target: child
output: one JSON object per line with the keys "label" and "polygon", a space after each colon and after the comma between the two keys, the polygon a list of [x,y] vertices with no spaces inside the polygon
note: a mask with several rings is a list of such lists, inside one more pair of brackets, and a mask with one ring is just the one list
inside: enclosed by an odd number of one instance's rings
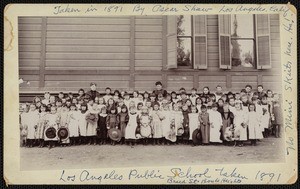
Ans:
{"label": "child", "polygon": [[49,104],[50,98],[50,93],[49,92],[45,92],[44,95],[44,99],[42,100],[42,104],[47,105]]}
{"label": "child", "polygon": [[199,113],[201,110],[202,102],[200,97],[196,98],[196,103],[195,101],[197,110]]}
{"label": "child", "polygon": [[246,118],[247,114],[242,110],[242,104],[238,102],[234,104],[236,109],[234,112],[234,117],[233,121],[234,127],[234,132],[239,134],[239,137],[237,137],[237,143],[240,148],[241,146],[242,148],[244,141],[247,141],[247,127],[246,122],[247,122]]}
{"label": "child", "polygon": [[271,115],[269,109],[270,111],[270,104],[268,104],[267,97],[265,96],[263,96],[261,101],[261,105],[260,105],[262,110],[261,125],[262,130],[264,138],[267,138],[269,135],[269,131],[270,119]]}
{"label": "child", "polygon": [[44,136],[44,140],[49,142],[49,149],[55,147],[55,142],[59,141],[57,135],[53,136],[55,137],[48,138],[46,133],[48,128],[54,128],[55,132],[57,132],[59,127],[58,125],[60,122],[60,117],[58,113],[57,115],[56,108],[57,107],[52,106],[50,109],[50,114],[47,114],[46,119],[45,132]]}
{"label": "child", "polygon": [[[192,135],[195,129],[196,130],[198,127],[199,129],[199,121],[198,117],[199,115],[197,111],[197,108],[194,106],[191,107],[191,111],[188,115],[189,119],[189,140],[192,140]],[[193,144],[192,142],[192,146],[195,146],[194,142]]]}
{"label": "child", "polygon": [[187,105],[183,105],[182,108],[183,122],[183,126],[184,132],[182,136],[182,139],[184,143],[188,143],[187,142],[189,139],[190,134],[189,133],[189,118],[188,114],[191,112],[188,110],[188,106]]}
{"label": "child", "polygon": [[[188,99],[188,97],[186,93],[187,92],[181,92],[180,98],[183,104],[185,104]],[[192,103],[191,102],[191,104],[192,104]]]}
{"label": "child", "polygon": [[[63,104],[60,112],[55,111],[57,112],[56,113],[60,116],[59,122],[60,120],[59,124],[59,127],[57,128],[59,128],[63,127],[68,128],[69,118],[69,107],[66,107],[68,106],[64,104],[64,106]],[[61,143],[61,146],[64,146],[70,142],[69,138],[67,138],[63,140],[58,141]]]}
{"label": "child", "polygon": [[232,97],[228,99],[229,109],[230,111],[234,113],[235,109],[235,99]]}
{"label": "child", "polygon": [[107,116],[107,110],[105,106],[101,108],[98,121],[98,125],[97,130],[98,128],[98,132],[97,136],[101,139],[100,140],[99,144],[101,145],[106,144],[107,138],[107,125],[106,127],[107,120],[106,122]]}
{"label": "child", "polygon": [[218,107],[218,106],[215,102],[212,106],[212,112],[211,110],[209,114],[210,126],[210,142],[215,143],[222,143],[222,139],[221,141],[220,138],[221,133],[220,133],[222,125],[222,119],[221,114],[217,111]]}
{"label": "child", "polygon": [[207,107],[204,105],[201,106],[201,111],[199,115],[200,128],[202,141],[202,145],[206,145],[209,144],[210,138],[210,127],[209,123],[210,125],[209,114],[207,112]]}
{"label": "child", "polygon": [[129,104],[131,100],[130,97],[130,96],[126,91],[124,94],[124,103],[127,107],[128,108],[129,108]]}
{"label": "child", "polygon": [[228,127],[233,128],[233,123],[234,115],[229,109],[229,105],[228,103],[224,103],[223,108],[223,112],[221,113],[222,119],[222,128],[221,132],[222,132],[221,138],[222,138],[224,146],[225,145],[229,145],[228,141],[226,141],[225,132]]}
{"label": "child", "polygon": [[[87,103],[88,110],[91,110],[93,106],[94,102],[94,100],[90,98],[88,101],[88,105]],[[96,102],[95,104],[97,105]]]}
{"label": "child", "polygon": [[79,100],[84,98],[85,93],[84,89],[79,89],[78,92],[77,100],[79,101]]}
{"label": "child", "polygon": [[30,104],[30,107],[25,119],[24,125],[27,125],[27,135],[26,142],[28,147],[33,147],[37,128],[38,123],[39,119],[39,113],[36,109],[36,106],[34,104]]}
{"label": "child", "polygon": [[139,101],[138,97],[139,93],[136,89],[134,92],[133,90],[133,98],[131,100],[135,102],[136,106],[137,105]]}
{"label": "child", "polygon": [[248,125],[249,134],[249,138],[251,142],[251,146],[252,145],[256,146],[256,141],[257,139],[261,139],[263,138],[262,133],[260,126],[259,114],[258,116],[257,113],[255,109],[255,105],[253,104],[249,104],[249,111],[247,121],[248,121],[247,125]]}
{"label": "child", "polygon": [[86,142],[87,130],[87,122],[86,118],[87,112],[87,106],[86,104],[82,104],[80,108],[80,113],[78,115],[79,132],[80,138],[80,142],[78,143],[83,144],[87,143]]}
{"label": "child", "polygon": [[187,99],[185,103],[188,107],[188,108],[191,113],[191,109],[192,105],[193,105],[191,100],[189,99]]}
{"label": "child", "polygon": [[124,103],[123,99],[124,100],[122,97],[120,97],[117,103],[117,113],[120,113],[123,105],[127,107]]}
{"label": "child", "polygon": [[[163,108],[162,113],[163,117],[162,124],[162,131],[163,137],[167,138],[169,134],[171,127],[170,129],[171,121],[171,113],[169,109],[169,105],[165,105]],[[164,140],[164,144],[168,144],[169,146],[170,142],[165,139]]]}
{"label": "child", "polygon": [[148,108],[145,106],[144,105],[141,109],[141,112],[139,116],[138,114],[137,121],[138,126],[140,129],[140,133],[143,139],[144,139],[143,141],[144,145],[147,145],[148,143],[148,138],[152,138],[152,126],[151,128],[152,122],[152,117],[153,116],[149,115]]}
{"label": "child", "polygon": [[45,123],[45,119],[48,113],[46,111],[46,106],[44,105],[42,105],[40,110],[42,111],[39,114],[39,119],[37,131],[37,139],[39,139],[39,146],[40,148],[44,146],[44,135],[43,137],[44,133]]}
{"label": "child", "polygon": [[133,144],[135,144],[136,140],[137,139],[135,134],[137,126],[137,117],[138,115],[136,111],[136,107],[134,106],[133,106],[129,108],[129,119],[126,129],[125,133],[125,137],[126,141],[130,143],[131,148],[133,148]]}
{"label": "child", "polygon": [[196,88],[192,88],[191,90],[191,94],[189,98],[191,100],[192,104],[192,105],[196,105],[196,99],[200,96],[195,93],[197,93],[197,89]]}
{"label": "child", "polygon": [[221,98],[223,94],[222,87],[219,85],[217,85],[216,88],[215,97],[216,95],[216,101],[217,101]]}
{"label": "child", "polygon": [[128,110],[126,105],[123,104],[121,107],[121,110],[119,114],[118,112],[118,121],[119,119],[121,134],[122,132],[121,144],[124,144],[125,142],[125,130],[129,120]]}
{"label": "child", "polygon": [[93,144],[96,145],[96,132],[98,120],[98,116],[99,112],[98,110],[98,106],[97,104],[93,104],[92,109],[88,109],[88,111],[86,115],[87,125],[87,136],[89,140],[88,146],[89,145]]}
{"label": "child", "polygon": [[175,126],[175,131],[176,135],[179,140],[177,143],[178,145],[178,142],[182,142],[182,133],[178,133],[179,128],[180,130],[184,130],[183,127],[183,116],[182,112],[179,108],[177,104],[174,104],[173,107],[172,116],[174,120]]}
{"label": "child", "polygon": [[159,109],[159,107],[160,107],[158,102],[157,101],[154,105],[152,113],[151,112],[152,118],[152,126],[153,132],[154,144],[159,144],[161,143],[161,139],[163,135],[162,134],[162,121],[164,117]]}
{"label": "child", "polygon": [[[119,122],[117,114],[117,110],[115,106],[114,106],[110,108],[109,113],[107,116],[106,122],[107,128],[108,130],[114,128],[118,129]],[[111,145],[115,146],[116,142],[112,140],[111,141]]]}
{"label": "child", "polygon": [[116,90],[115,89],[113,98],[116,103],[120,102],[119,101],[119,97],[120,99],[121,95],[119,91],[120,90]]}
{"label": "child", "polygon": [[106,103],[108,100],[108,99],[112,98],[111,93],[111,88],[107,87],[106,86],[105,93],[106,93],[103,97]]}
{"label": "child", "polygon": [[106,105],[108,112],[110,112],[110,109],[114,107],[115,109],[116,107],[115,108],[116,104],[113,98],[111,98],[107,100],[107,104]]}
{"label": "child", "polygon": [[69,131],[70,145],[76,145],[77,142],[78,144],[79,132],[79,121],[78,119],[79,115],[77,109],[76,111],[76,106],[75,104],[71,104],[69,114],[68,125]]}
{"label": "child", "polygon": [[279,101],[274,101],[273,106],[273,115],[272,117],[273,125],[275,132],[275,136],[276,138],[280,137],[281,127],[283,123],[283,120],[282,113]]}
{"label": "child", "polygon": [[100,112],[102,108],[105,107],[106,107],[105,102],[103,97],[99,97],[98,100],[98,109]]}
{"label": "child", "polygon": [[[152,109],[154,107],[154,103],[155,105],[157,101],[156,100],[156,95],[153,93],[151,93],[149,99],[150,97],[151,105]],[[159,105],[160,105],[160,104],[159,103]]]}
{"label": "child", "polygon": [[224,102],[222,98],[220,98],[217,103],[218,105],[218,112],[221,113],[223,112],[223,108]]}
{"label": "child", "polygon": [[177,95],[175,91],[172,91],[171,93],[172,101],[173,103],[177,103],[177,102],[179,99],[178,100]]}

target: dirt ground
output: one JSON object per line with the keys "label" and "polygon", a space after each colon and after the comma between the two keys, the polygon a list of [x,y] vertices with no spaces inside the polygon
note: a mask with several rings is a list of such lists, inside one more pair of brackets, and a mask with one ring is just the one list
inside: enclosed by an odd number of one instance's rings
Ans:
{"label": "dirt ground", "polygon": [[20,151],[21,159],[21,170],[77,169],[84,168],[128,167],[155,166],[209,164],[251,163],[284,162],[284,152],[285,154],[283,139],[281,138],[267,138],[258,142],[257,146],[251,146],[248,144],[243,147],[238,147],[219,145],[200,146],[192,147],[189,145],[154,146],[150,145],[145,146],[141,145],[134,146],[134,149],[126,145],[119,145],[113,146],[109,145],[95,146],[90,146],[86,145],[66,147],[56,147],[52,149],[44,148],[26,148],[22,147]]}

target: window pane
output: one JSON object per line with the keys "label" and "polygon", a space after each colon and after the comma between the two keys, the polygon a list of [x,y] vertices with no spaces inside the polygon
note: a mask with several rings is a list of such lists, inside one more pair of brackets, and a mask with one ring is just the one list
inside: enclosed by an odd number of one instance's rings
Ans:
{"label": "window pane", "polygon": [[177,35],[180,36],[191,36],[191,28],[192,30],[191,23],[191,16],[189,15],[181,15],[177,16]]}
{"label": "window pane", "polygon": [[179,38],[181,37],[177,38],[177,60],[178,66],[190,66],[192,65],[191,56],[191,46],[192,48],[191,42],[191,38]]}
{"label": "window pane", "polygon": [[231,48],[232,62],[232,66],[247,67],[255,67],[254,58],[254,41],[252,40],[238,40],[232,39],[231,42]]}
{"label": "window pane", "polygon": [[232,15],[231,20],[231,35],[232,37],[247,38],[254,38],[254,19],[253,15]]}

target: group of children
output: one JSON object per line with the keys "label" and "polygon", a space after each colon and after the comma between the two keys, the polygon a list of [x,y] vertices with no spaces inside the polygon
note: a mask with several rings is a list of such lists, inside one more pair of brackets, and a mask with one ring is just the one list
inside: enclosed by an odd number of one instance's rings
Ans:
{"label": "group of children", "polygon": [[[124,91],[120,92],[116,90],[112,93],[111,89],[107,87],[103,96],[96,91],[96,83],[91,83],[91,90],[86,93],[83,89],[79,90],[77,96],[70,93],[66,95],[61,91],[57,97],[46,92],[43,98],[35,97],[32,103],[25,105],[20,113],[20,126],[22,145],[29,147],[37,146],[42,147],[47,145],[50,149],[57,145],[64,146],[87,144],[92,145],[109,143],[113,145],[126,143],[132,147],[138,143],[158,145],[183,144],[199,145],[193,141],[193,133],[197,130],[201,137],[199,144],[204,145],[222,143],[226,145],[233,145],[243,146],[245,142],[250,140],[252,145],[256,145],[256,142],[271,135],[280,138],[280,127],[282,123],[282,113],[278,94],[274,94],[271,90],[263,92],[263,86],[259,85],[256,92],[252,92],[252,88],[249,84],[239,92],[235,93],[230,92],[224,93],[221,86],[216,86],[216,93],[211,93],[208,87],[204,87],[202,93],[197,94],[197,89],[193,88],[189,97],[183,87],[177,92],[168,93],[162,89],[162,83],[156,82],[157,89],[151,93],[134,91],[131,95]],[[108,134],[110,129],[118,129],[121,133],[117,141],[110,138]],[[56,132],[61,128],[67,128],[69,137],[61,137]]]}

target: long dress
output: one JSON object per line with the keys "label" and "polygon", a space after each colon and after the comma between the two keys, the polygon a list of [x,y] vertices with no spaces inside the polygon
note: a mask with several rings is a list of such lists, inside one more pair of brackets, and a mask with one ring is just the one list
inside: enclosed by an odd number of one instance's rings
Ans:
{"label": "long dress", "polygon": [[125,137],[126,127],[129,120],[129,118],[128,113],[122,113],[122,112],[118,114],[119,118],[118,118],[120,122],[120,128],[122,135],[122,137]]}
{"label": "long dress", "polygon": [[27,125],[28,130],[27,139],[35,139],[36,137],[36,129],[38,124],[39,118],[39,113],[36,109],[35,111],[29,111],[29,112],[25,114],[25,120],[24,124]]}
{"label": "long dress", "polygon": [[257,112],[256,112],[253,111],[248,113],[248,123],[249,135],[249,139],[262,139],[263,137],[262,133],[262,129],[260,127],[260,120],[259,116]]}
{"label": "long dress", "polygon": [[174,116],[175,124],[175,131],[176,135],[179,134],[177,133],[178,129],[182,128],[183,130],[183,116],[182,111],[173,111],[172,114],[173,118]]}
{"label": "long dress", "polygon": [[[57,141],[58,139],[57,133],[58,129],[58,124],[60,121],[60,115],[56,113],[54,114],[47,114],[46,118],[46,122],[44,136],[44,140],[47,141]],[[53,127],[56,131],[56,137],[55,137],[51,139],[46,136],[46,130],[51,127]]]}
{"label": "long dress", "polygon": [[99,133],[98,137],[102,139],[107,139],[107,126],[106,124],[107,114],[99,114],[98,125]]}
{"label": "long dress", "polygon": [[189,118],[188,116],[189,112],[187,109],[186,111],[182,111],[183,119],[183,124],[184,132],[182,136],[183,138],[183,140],[189,140]]}
{"label": "long dress", "polygon": [[242,141],[246,141],[247,139],[247,130],[246,121],[247,123],[246,116],[247,114],[242,110],[236,110],[234,113],[234,121],[233,119],[234,126],[235,131],[233,132],[238,133],[239,133],[239,139],[237,140]]}
{"label": "long dress", "polygon": [[137,139],[135,134],[137,126],[137,118],[138,114],[137,113],[131,114],[133,113],[129,113],[129,120],[126,128],[125,135],[125,139]]}
{"label": "long dress", "polygon": [[198,118],[199,114],[197,113],[190,113],[188,114],[189,118],[189,140],[192,140],[192,135],[194,131],[195,130],[197,129],[199,124],[199,120]]}
{"label": "long dress", "polygon": [[107,125],[107,126],[109,129],[118,127],[119,123],[118,117],[117,114],[108,114],[106,121]]}
{"label": "long dress", "polygon": [[210,139],[209,140],[210,136],[210,127],[209,122],[210,124],[209,115],[207,112],[203,113],[201,112],[199,115],[200,128],[202,140],[202,143],[205,144],[209,143]]}
{"label": "long dress", "polygon": [[70,111],[69,114],[69,121],[68,125],[69,131],[69,136],[72,137],[78,137],[79,135],[79,122],[78,118],[79,116],[79,112],[75,111]]}
{"label": "long dress", "polygon": [[152,120],[152,117],[148,114],[141,113],[138,117],[137,120],[137,122],[140,128],[140,133],[143,138],[151,138],[152,132],[151,124]]}
{"label": "long dress", "polygon": [[151,115],[152,117],[152,122],[153,134],[153,138],[162,138],[162,121],[163,117],[162,113],[158,110],[159,111],[152,111]]}
{"label": "long dress", "polygon": [[[91,110],[89,111],[88,111],[87,115],[86,115],[87,123],[87,136],[96,136],[96,132],[98,120],[98,111],[95,111]],[[87,119],[88,118],[90,117],[91,117],[95,118],[93,120],[89,119]]]}
{"label": "long dress", "polygon": [[46,112],[41,112],[39,115],[39,120],[37,129],[36,138],[39,139],[43,139],[44,137],[45,122],[46,116],[48,113]]}
{"label": "long dress", "polygon": [[86,116],[86,112],[82,113],[84,112],[80,112],[78,115],[78,116],[79,132],[80,136],[87,136],[87,125]]}
{"label": "long dress", "polygon": [[163,137],[167,137],[169,135],[171,128],[171,112],[169,111],[163,111],[161,112],[164,118],[162,121],[162,133]]}
{"label": "long dress", "polygon": [[209,114],[210,126],[210,142],[222,143],[222,140],[220,140],[220,134],[221,136],[220,130],[222,126],[222,119],[221,114],[217,111],[212,110]]}
{"label": "long dress", "polygon": [[232,112],[228,111],[229,112],[224,112],[221,114],[222,118],[222,131],[221,129],[222,134],[221,136],[222,140],[225,140],[225,133],[226,129],[232,125],[233,124],[234,114]]}

